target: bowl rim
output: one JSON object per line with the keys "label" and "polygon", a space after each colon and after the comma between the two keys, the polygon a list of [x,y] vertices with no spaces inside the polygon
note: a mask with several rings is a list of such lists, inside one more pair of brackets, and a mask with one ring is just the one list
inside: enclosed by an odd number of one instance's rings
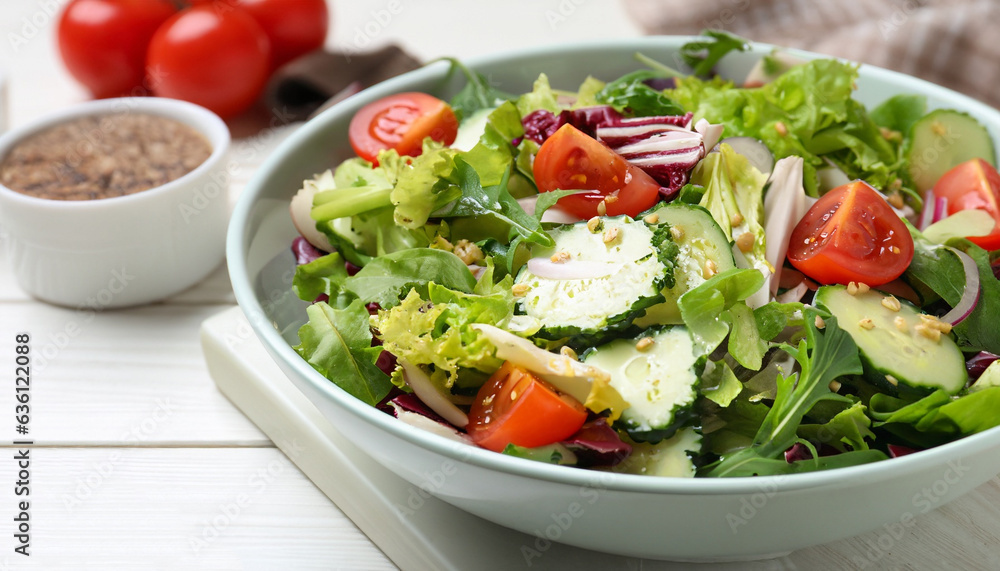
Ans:
{"label": "bowl rim", "polygon": [[11,150],[26,138],[65,122],[84,117],[112,115],[147,114],[177,121],[190,127],[206,138],[213,148],[211,154],[192,170],[177,178],[163,184],[127,195],[85,200],[61,200],[38,197],[20,192],[0,183],[0,195],[6,200],[20,203],[27,207],[44,208],[68,211],[98,208],[119,207],[154,199],[158,196],[184,187],[203,174],[208,172],[226,156],[231,145],[231,135],[225,122],[215,113],[199,105],[181,100],[159,97],[128,96],[81,102],[46,114],[27,123],[0,134],[0,164]]}
{"label": "bowl rim", "polygon": [[[983,451],[1000,432],[1000,426],[921,452],[874,463],[799,474],[724,478],[681,478],[655,477],[553,465],[507,456],[458,442],[421,430],[412,430],[409,426],[353,397],[317,372],[290,347],[268,320],[249,280],[246,258],[252,237],[247,231],[253,206],[265,189],[261,183],[264,176],[293,154],[296,148],[333,119],[379,97],[401,91],[418,82],[444,78],[448,68],[446,62],[434,61],[423,67],[380,83],[329,108],[287,137],[258,169],[237,201],[227,235],[227,256],[230,275],[237,303],[243,308],[254,331],[276,360],[282,360],[314,389],[353,415],[399,439],[452,460],[503,473],[551,483],[625,492],[688,495],[747,495],[772,490],[788,491],[853,486],[857,481],[896,478],[903,474],[947,466],[952,462]],[[620,51],[678,47],[693,36],[648,36],[637,38],[580,42],[516,50],[472,58],[463,62],[471,69],[593,49]],[[914,91],[934,98],[956,102],[978,114],[991,116],[995,125],[1000,129],[1000,112],[970,97],[915,77],[862,63],[859,84],[868,76],[914,87]],[[764,55],[779,46],[754,41],[749,52]],[[833,58],[829,55],[781,47],[786,52],[808,58]]]}

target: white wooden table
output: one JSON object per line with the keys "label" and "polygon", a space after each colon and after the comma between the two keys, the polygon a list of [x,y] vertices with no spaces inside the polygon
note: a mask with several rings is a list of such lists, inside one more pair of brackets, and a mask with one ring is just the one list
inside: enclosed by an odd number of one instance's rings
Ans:
{"label": "white wooden table", "polygon": [[[197,286],[163,303],[128,310],[103,312],[85,323],[78,313],[29,299],[14,283],[5,259],[0,259],[0,482],[0,570],[22,568],[390,569],[395,567],[272,443],[217,390],[207,372],[197,335],[201,321],[235,304],[224,267]],[[354,1],[333,2],[331,47],[361,49],[393,41],[425,60],[445,54],[466,57],[517,47],[638,34],[618,3],[580,0],[509,0],[477,15],[483,4],[443,0]],[[880,544],[878,533],[794,553],[786,558],[731,568],[787,569],[840,568],[1000,568],[1000,487],[995,480],[946,507],[920,516],[904,535]],[[9,124],[15,125],[87,97],[62,68],[56,52],[54,17],[47,10],[61,2],[8,0],[0,4],[0,67],[10,74]],[[30,558],[15,553],[15,533],[17,469],[13,409],[14,336],[22,331],[31,334],[33,369],[30,468]],[[232,200],[287,129],[237,141],[233,154],[242,161],[231,188]],[[685,568],[657,563],[656,568]]]}

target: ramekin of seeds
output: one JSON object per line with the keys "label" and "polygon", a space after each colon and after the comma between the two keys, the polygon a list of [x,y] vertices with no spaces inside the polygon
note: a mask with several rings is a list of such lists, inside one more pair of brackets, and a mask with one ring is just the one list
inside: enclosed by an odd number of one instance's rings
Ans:
{"label": "ramekin of seeds", "polygon": [[8,260],[21,287],[36,298],[64,306],[97,309],[135,305],[163,299],[197,283],[222,262],[228,213],[228,171],[223,161],[230,143],[229,129],[218,116],[199,106],[176,100],[156,98],[123,98],[87,102],[60,111],[0,136],[0,227],[5,231]]}

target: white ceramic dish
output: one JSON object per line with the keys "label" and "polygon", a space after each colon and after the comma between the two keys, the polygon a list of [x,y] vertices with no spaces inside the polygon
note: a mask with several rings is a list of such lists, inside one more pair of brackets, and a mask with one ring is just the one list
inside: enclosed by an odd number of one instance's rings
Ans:
{"label": "white ceramic dish", "polygon": [[146,113],[174,119],[193,127],[207,138],[213,149],[208,159],[188,174],[158,187],[126,196],[82,201],[50,200],[22,194],[0,185],[0,225],[7,233],[8,260],[20,286],[31,295],[44,301],[70,307],[98,309],[130,306],[160,300],[199,282],[224,260],[224,238],[228,215],[228,173],[223,160],[231,143],[228,128],[217,115],[197,105],[170,99],[137,97],[91,101],[62,110],[0,136],[0,159],[25,136],[74,118],[115,113]]}
{"label": "white ceramic dish", "polygon": [[[717,479],[667,479],[582,470],[531,462],[464,446],[409,427],[354,399],[317,373],[289,347],[304,318],[304,305],[289,291],[295,264],[288,247],[295,234],[286,207],[301,181],[351,155],[346,136],[349,119],[363,104],[396,91],[427,91],[448,97],[463,85],[460,79],[447,77],[447,65],[436,64],[379,85],[328,110],[290,137],[260,169],[238,203],[228,237],[228,261],[237,299],[269,353],[288,376],[336,428],[389,469],[449,503],[490,520],[539,537],[523,549],[543,552],[549,540],[625,555],[672,560],[729,560],[767,557],[881,528],[906,531],[915,517],[974,488],[1000,472],[1000,429],[994,429],[935,449],[889,461],[832,471],[780,477]],[[647,38],[617,42],[582,44],[489,57],[467,62],[509,93],[527,91],[539,72],[546,71],[553,85],[573,88],[589,74],[608,80],[639,67],[632,58],[636,50],[668,63],[687,38]],[[987,125],[994,138],[1000,137],[1000,112],[938,86],[882,69],[863,67],[857,97],[869,106],[899,92],[924,93],[933,107],[945,106],[968,111]],[[758,45],[753,52],[726,57],[720,70],[725,76],[741,77],[770,46]]]}

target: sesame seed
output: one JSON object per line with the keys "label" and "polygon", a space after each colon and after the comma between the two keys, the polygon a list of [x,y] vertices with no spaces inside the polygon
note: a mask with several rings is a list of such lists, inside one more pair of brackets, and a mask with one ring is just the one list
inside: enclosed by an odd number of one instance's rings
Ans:
{"label": "sesame seed", "polygon": [[597,204],[597,213],[601,216],[603,216],[607,214],[606,200],[603,200]]}
{"label": "sesame seed", "polygon": [[857,294],[858,292],[858,287],[856,282],[852,281],[848,283],[847,288],[847,292],[848,294],[853,296]]}
{"label": "sesame seed", "polygon": [[894,386],[898,386],[899,382],[898,381],[894,376],[887,374],[885,377],[887,382]]}
{"label": "sesame seed", "polygon": [[612,194],[605,197],[604,202],[607,204],[611,204],[615,203],[619,199],[617,195]]}
{"label": "sesame seed", "polygon": [[857,285],[857,291],[862,294],[866,293],[870,291],[870,287],[866,284],[862,282],[858,282]]}
{"label": "sesame seed", "polygon": [[866,317],[859,320],[858,325],[862,328],[866,330],[872,330],[875,326],[875,325],[872,319]]}
{"label": "sesame seed", "polygon": [[824,329],[826,324],[824,320],[818,315],[816,315],[814,323],[816,328],[820,330]]}
{"label": "sesame seed", "polygon": [[593,233],[597,232],[601,226],[601,220],[599,216],[594,216],[588,220],[587,224],[587,228]]}
{"label": "sesame seed", "polygon": [[703,278],[708,279],[714,276],[718,273],[718,269],[717,264],[712,260],[710,259],[706,261],[703,271]]}
{"label": "sesame seed", "polygon": [[892,192],[887,198],[887,202],[894,207],[898,209],[904,208],[904,201],[902,195],[898,192]]}
{"label": "sesame seed", "polygon": [[941,331],[936,328],[930,326],[926,323],[920,323],[915,326],[914,329],[917,333],[926,338],[935,342],[940,340],[941,335]]}
{"label": "sesame seed", "polygon": [[788,128],[782,121],[777,121],[774,126],[779,135],[783,137],[788,134]]}
{"label": "sesame seed", "polygon": [[659,222],[659,216],[655,212],[644,217],[644,222],[648,224],[655,224]]}
{"label": "sesame seed", "polygon": [[642,351],[647,349],[654,344],[654,340],[650,337],[643,337],[637,342],[635,346],[637,350]]}
{"label": "sesame seed", "polygon": [[887,309],[894,312],[898,312],[901,308],[901,304],[899,300],[890,294],[889,296],[883,297],[881,301],[881,305]]}
{"label": "sesame seed", "polygon": [[527,284],[520,283],[522,284],[515,284],[512,288],[512,292],[515,297],[522,297],[527,294],[530,288]]}
{"label": "sesame seed", "polygon": [[677,242],[681,241],[684,237],[684,233],[683,229],[679,226],[671,226],[670,231],[672,238]]}
{"label": "sesame seed", "polygon": [[571,348],[567,346],[560,347],[560,354],[569,358],[576,360],[578,359],[577,353]]}
{"label": "sesame seed", "polygon": [[568,261],[571,257],[569,253],[564,251],[561,251],[554,254],[550,257],[550,260],[555,263],[562,263]]}
{"label": "sesame seed", "polygon": [[842,384],[838,381],[834,380],[829,383],[829,389],[833,392],[837,392],[842,388]]}
{"label": "sesame seed", "polygon": [[908,331],[908,325],[906,319],[901,316],[897,316],[894,320],[894,324],[899,331],[904,333]]}
{"label": "sesame seed", "polygon": [[605,231],[603,237],[604,243],[609,244],[615,241],[619,236],[619,229],[616,227],[612,227]]}

